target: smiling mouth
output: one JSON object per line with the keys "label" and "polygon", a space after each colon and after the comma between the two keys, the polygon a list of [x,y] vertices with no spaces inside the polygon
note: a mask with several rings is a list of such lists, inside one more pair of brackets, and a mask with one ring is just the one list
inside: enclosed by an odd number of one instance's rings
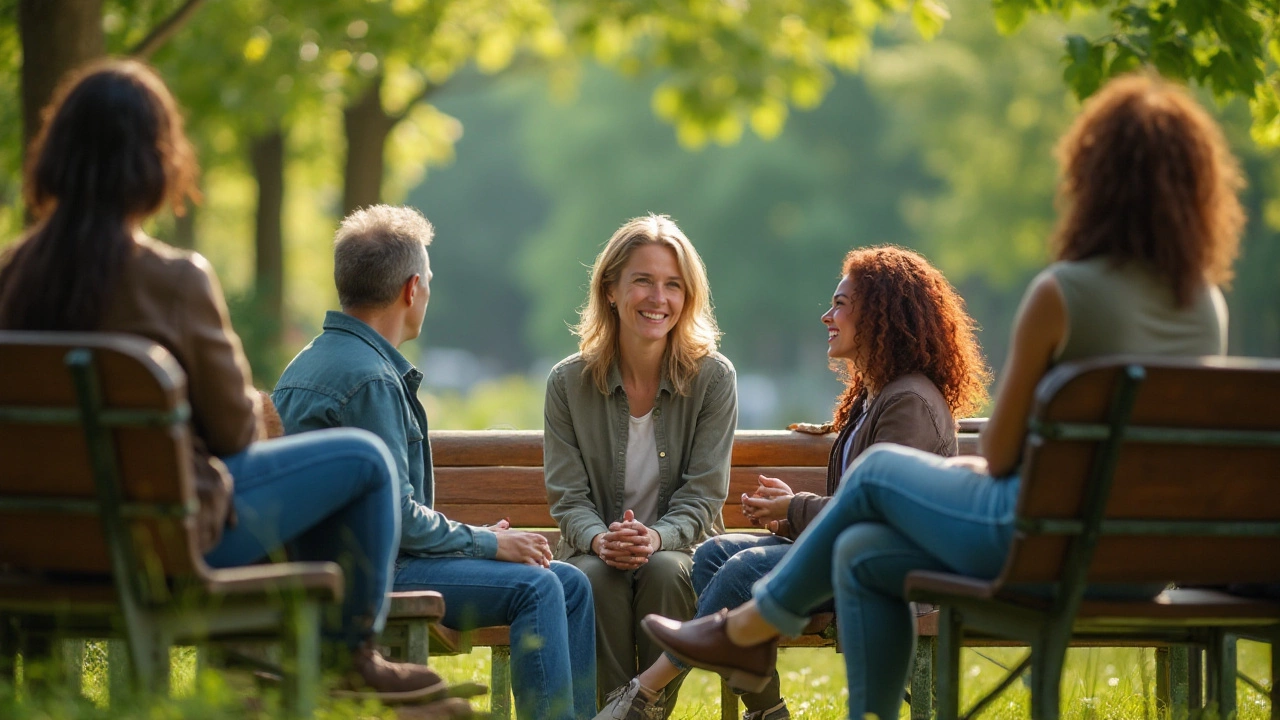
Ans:
{"label": "smiling mouth", "polygon": [[828,342],[832,341],[838,336],[839,332],[835,330],[828,331]]}
{"label": "smiling mouth", "polygon": [[639,311],[640,315],[645,318],[652,321],[662,321],[668,318],[666,314],[655,313],[643,311]]}

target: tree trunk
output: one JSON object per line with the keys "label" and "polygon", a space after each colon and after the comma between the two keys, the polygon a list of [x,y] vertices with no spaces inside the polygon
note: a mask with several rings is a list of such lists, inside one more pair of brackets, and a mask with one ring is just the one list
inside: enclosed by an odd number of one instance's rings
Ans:
{"label": "tree trunk", "polygon": [[57,85],[67,72],[105,54],[105,40],[102,29],[102,0],[20,0],[18,7],[19,32],[23,53],[21,76],[21,91],[24,157],[42,124],[41,112],[50,101]]}
{"label": "tree trunk", "polygon": [[381,91],[381,76],[373,78],[369,86],[353,104],[344,109],[344,130],[348,144],[344,179],[343,202],[343,217],[359,208],[378,204],[381,199],[381,187],[384,170],[385,145],[390,132],[401,118],[388,115],[382,106]]}
{"label": "tree trunk", "polygon": [[250,150],[252,170],[258,185],[258,202],[255,219],[256,259],[255,270],[255,296],[264,335],[272,349],[278,348],[284,321],[283,291],[284,279],[282,218],[284,187],[284,159],[285,139],[283,130],[277,129],[251,139]]}

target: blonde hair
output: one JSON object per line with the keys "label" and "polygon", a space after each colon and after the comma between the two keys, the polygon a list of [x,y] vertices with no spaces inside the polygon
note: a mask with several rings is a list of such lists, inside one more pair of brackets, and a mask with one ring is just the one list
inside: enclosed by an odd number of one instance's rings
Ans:
{"label": "blonde hair", "polygon": [[609,370],[619,354],[619,319],[615,309],[610,307],[607,292],[618,283],[622,271],[636,249],[644,245],[656,244],[666,246],[674,252],[684,283],[685,295],[683,309],[669,336],[664,358],[664,373],[680,395],[687,395],[701,359],[716,350],[720,334],[714,315],[705,265],[688,239],[671,218],[665,215],[650,215],[629,220],[613,234],[593,263],[588,300],[579,311],[580,319],[573,331],[579,338],[579,349],[591,377],[602,394],[609,394],[608,380]]}

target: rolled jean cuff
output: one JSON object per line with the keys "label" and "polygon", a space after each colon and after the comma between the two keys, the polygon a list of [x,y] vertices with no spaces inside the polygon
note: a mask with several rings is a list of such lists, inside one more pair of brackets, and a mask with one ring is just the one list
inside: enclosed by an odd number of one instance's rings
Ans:
{"label": "rolled jean cuff", "polygon": [[690,670],[692,667],[682,662],[668,652],[664,652],[663,654],[670,663],[683,672]]}
{"label": "rolled jean cuff", "polygon": [[756,581],[753,587],[753,598],[762,617],[784,635],[795,638],[801,635],[809,620],[808,615],[797,615],[786,608],[769,593],[768,582],[772,574]]}

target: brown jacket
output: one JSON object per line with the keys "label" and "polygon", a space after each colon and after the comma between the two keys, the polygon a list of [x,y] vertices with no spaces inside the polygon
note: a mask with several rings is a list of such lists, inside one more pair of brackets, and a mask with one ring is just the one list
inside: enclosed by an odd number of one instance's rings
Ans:
{"label": "brown jacket", "polygon": [[226,523],[233,522],[231,499],[234,481],[218,457],[238,453],[261,436],[261,403],[250,382],[250,370],[239,339],[232,328],[221,289],[209,261],[198,254],[182,251],[145,237],[137,242],[115,286],[99,330],[139,335],[161,344],[174,356],[187,373],[187,391],[192,410],[194,476],[200,507],[196,522],[201,553],[216,547]]}
{"label": "brown jacket", "polygon": [[[954,419],[940,390],[925,375],[912,373],[889,382],[871,402],[864,422],[853,436],[849,456],[851,461],[874,443],[889,442],[944,456],[955,456],[958,449]],[[826,496],[805,492],[797,493],[790,503],[786,522],[779,530],[779,535],[795,539],[819,513],[835,493],[843,475],[843,448],[856,423],[865,402],[865,394],[855,405],[848,422],[838,435],[832,447],[828,466]]]}

